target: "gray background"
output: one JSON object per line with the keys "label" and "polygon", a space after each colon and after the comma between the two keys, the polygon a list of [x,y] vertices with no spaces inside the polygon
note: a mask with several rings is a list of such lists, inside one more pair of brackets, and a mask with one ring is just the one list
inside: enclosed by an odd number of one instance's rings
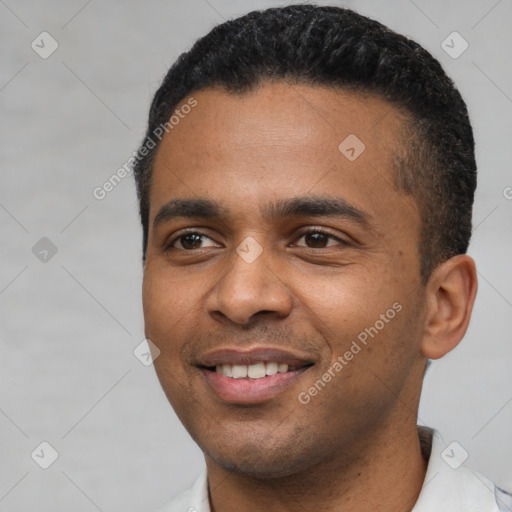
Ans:
{"label": "gray background", "polygon": [[[140,295],[142,271],[136,195],[130,176],[100,201],[93,197],[92,190],[101,185],[130,157],[143,135],[150,98],[173,60],[216,23],[253,9],[281,4],[268,1],[198,0],[174,1],[28,1],[0,0],[0,97],[1,162],[0,219],[1,238],[0,297],[0,511],[149,511],[191,484],[203,465],[202,453],[188,437],[166,400],[152,369],[134,357],[133,350],[144,339]],[[455,80],[468,103],[476,135],[479,181],[474,214],[475,231],[469,253],[477,260],[480,284],[474,315],[466,339],[454,352],[433,364],[426,378],[419,421],[439,429],[447,443],[456,441],[470,454],[466,463],[512,489],[512,379],[511,375],[512,281],[510,267],[512,253],[512,191],[511,156],[512,80],[510,65],[512,5],[511,0],[433,1],[367,1],[327,2],[353,7],[416,39],[432,52]],[[40,468],[29,455],[44,440],[56,449],[60,457],[46,470]],[[30,46],[43,30],[49,32],[60,46],[48,59],[42,59]],[[455,30],[469,43],[469,48],[455,60],[440,45]],[[33,246],[45,236],[58,248],[42,262],[32,251]]]}

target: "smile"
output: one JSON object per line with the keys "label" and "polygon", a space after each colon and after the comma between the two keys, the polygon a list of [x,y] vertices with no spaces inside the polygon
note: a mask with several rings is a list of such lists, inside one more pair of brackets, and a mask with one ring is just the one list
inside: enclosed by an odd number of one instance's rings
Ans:
{"label": "smile", "polygon": [[308,356],[270,347],[256,347],[246,350],[241,350],[237,347],[226,347],[204,355],[197,361],[195,366],[200,370],[209,391],[222,401],[233,404],[254,404],[267,401],[277,397],[293,385],[315,364]]}
{"label": "smile", "polygon": [[233,379],[260,379],[275,375],[279,373],[285,373],[299,369],[298,367],[294,367],[284,363],[273,362],[259,362],[255,364],[247,365],[233,365],[229,364],[217,365],[215,368],[216,373],[220,374]]}

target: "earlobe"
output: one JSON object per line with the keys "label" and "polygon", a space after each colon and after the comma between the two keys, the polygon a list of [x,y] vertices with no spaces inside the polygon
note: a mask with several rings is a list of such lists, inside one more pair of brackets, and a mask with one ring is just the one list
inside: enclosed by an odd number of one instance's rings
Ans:
{"label": "earlobe", "polygon": [[427,285],[427,313],[425,317],[424,335],[421,346],[422,355],[430,359],[437,359],[443,356],[456,347],[467,331],[477,290],[477,277],[474,259],[464,254],[455,256],[439,265],[432,274]]}

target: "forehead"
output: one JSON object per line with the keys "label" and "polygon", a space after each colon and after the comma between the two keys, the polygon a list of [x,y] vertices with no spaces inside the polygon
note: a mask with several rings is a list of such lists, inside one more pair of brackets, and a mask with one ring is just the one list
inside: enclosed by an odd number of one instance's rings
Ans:
{"label": "forehead", "polygon": [[[164,138],[162,146],[171,147],[177,154],[185,141],[189,144],[198,143],[193,154],[187,149],[189,158],[211,149],[203,144],[215,145],[215,153],[220,153],[224,150],[230,151],[235,147],[247,146],[305,144],[308,149],[326,149],[327,155],[335,160],[339,158],[338,144],[351,134],[373,146],[392,143],[400,130],[404,117],[393,105],[376,95],[318,86],[309,86],[277,81],[264,83],[252,91],[240,94],[228,92],[222,88],[207,88],[193,94],[198,106],[184,116],[180,114],[181,122],[175,114],[173,120],[179,122],[179,126],[175,124]],[[180,112],[188,97],[179,104],[175,112]]]}
{"label": "forehead", "polygon": [[233,94],[219,88],[208,88],[192,94],[198,104],[188,113],[180,116],[180,120],[163,138],[155,159],[150,199],[150,223],[161,205],[176,197],[208,197],[223,203],[227,210],[261,210],[261,204],[289,197],[313,195],[338,195],[377,217],[382,214],[381,209],[399,196],[404,202],[405,212],[408,217],[415,204],[395,190],[393,161],[396,153],[401,151],[400,139],[404,118],[392,105],[376,96],[323,87],[292,84],[280,81],[265,83],[249,93]]}

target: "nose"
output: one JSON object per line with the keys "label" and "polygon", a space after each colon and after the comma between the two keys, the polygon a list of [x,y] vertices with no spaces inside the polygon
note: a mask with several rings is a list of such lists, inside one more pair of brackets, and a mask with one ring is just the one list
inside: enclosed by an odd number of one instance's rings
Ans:
{"label": "nose", "polygon": [[207,308],[209,313],[218,318],[228,319],[232,322],[241,325],[246,325],[252,323],[257,315],[265,314],[273,315],[277,318],[283,318],[289,315],[292,307],[292,300],[290,290],[278,275],[277,271],[270,268],[270,262],[264,252],[253,261],[245,260],[236,251],[228,263],[229,267],[219,278],[207,299]]}

